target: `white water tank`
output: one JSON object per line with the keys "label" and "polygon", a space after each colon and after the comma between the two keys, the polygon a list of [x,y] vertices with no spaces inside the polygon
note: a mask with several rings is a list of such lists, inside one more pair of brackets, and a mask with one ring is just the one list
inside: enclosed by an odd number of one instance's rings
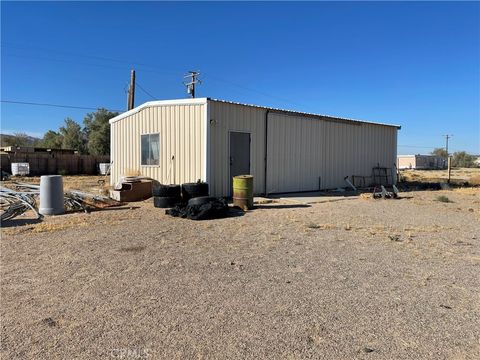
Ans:
{"label": "white water tank", "polygon": [[110,163],[99,163],[99,173],[102,175],[107,175],[109,173],[110,169]]}
{"label": "white water tank", "polygon": [[29,175],[29,163],[25,162],[21,162],[23,163],[11,163],[11,172],[13,176],[24,176]]}
{"label": "white water tank", "polygon": [[65,213],[64,204],[63,179],[61,175],[48,175],[46,176],[41,176],[40,181],[40,202],[39,213],[43,215],[57,215]]}

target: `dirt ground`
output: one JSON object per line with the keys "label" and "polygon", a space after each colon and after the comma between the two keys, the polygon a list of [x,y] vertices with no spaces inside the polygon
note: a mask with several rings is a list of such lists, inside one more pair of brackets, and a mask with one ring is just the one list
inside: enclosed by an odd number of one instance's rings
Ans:
{"label": "dirt ground", "polygon": [[[361,198],[308,205],[283,200],[275,203],[258,205],[255,210],[225,219],[198,222],[170,217],[147,201],[116,209],[51,217],[41,222],[22,217],[2,225],[1,254],[1,357],[5,359],[21,358],[38,359],[108,358],[127,359],[253,358],[287,359],[480,359],[480,189],[468,188],[445,191],[406,192],[400,200],[377,200]],[[450,202],[438,201],[443,194]]]}

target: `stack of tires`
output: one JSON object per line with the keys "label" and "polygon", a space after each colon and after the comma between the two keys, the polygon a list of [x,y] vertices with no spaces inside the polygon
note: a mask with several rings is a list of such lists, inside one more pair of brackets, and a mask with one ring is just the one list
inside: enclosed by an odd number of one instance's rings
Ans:
{"label": "stack of tires", "polygon": [[173,207],[182,201],[181,196],[181,189],[180,185],[165,185],[161,184],[153,188],[152,193],[154,202],[154,206],[158,208],[168,208]]}
{"label": "stack of tires", "polygon": [[152,193],[154,201],[154,206],[158,208],[171,208],[178,204],[190,204],[190,200],[197,204],[204,203],[208,199],[212,198],[208,197],[209,191],[208,183],[199,182],[194,183],[186,183],[181,185],[159,185],[153,189]]}
{"label": "stack of tires", "polygon": [[189,200],[195,198],[207,196],[209,195],[209,188],[207,183],[199,182],[195,182],[197,183],[188,183],[182,184],[181,190],[182,198],[182,199],[184,203],[188,203]]}

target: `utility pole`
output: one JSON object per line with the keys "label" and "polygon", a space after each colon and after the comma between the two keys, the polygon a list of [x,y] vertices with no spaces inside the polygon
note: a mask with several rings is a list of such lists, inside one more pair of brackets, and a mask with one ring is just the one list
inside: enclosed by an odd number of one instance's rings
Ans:
{"label": "utility pole", "polygon": [[442,135],[444,136],[446,140],[446,144],[445,148],[446,152],[447,162],[448,178],[447,183],[450,183],[451,177],[451,157],[449,156],[448,147],[448,143],[450,138],[454,136],[453,135],[445,134],[447,135]]}
{"label": "utility pole", "polygon": [[128,90],[127,109],[128,111],[134,108],[135,87],[135,70],[131,70],[131,75],[130,84]]}
{"label": "utility pole", "polygon": [[189,71],[189,74],[185,75],[184,78],[190,78],[190,82],[186,83],[185,82],[183,83],[187,88],[187,93],[191,95],[192,98],[195,98],[195,85],[198,84],[196,83],[201,84],[201,80],[198,79],[198,76],[201,74],[197,71]]}
{"label": "utility pole", "polygon": [[448,159],[449,154],[448,151],[448,146],[449,140],[452,136],[453,138],[453,135],[451,135],[445,134],[447,135],[442,135],[445,137],[446,141],[446,154]]}

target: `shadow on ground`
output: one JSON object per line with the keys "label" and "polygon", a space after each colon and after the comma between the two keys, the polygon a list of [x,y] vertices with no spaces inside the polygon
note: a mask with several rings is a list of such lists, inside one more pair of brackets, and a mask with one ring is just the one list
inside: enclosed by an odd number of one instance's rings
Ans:
{"label": "shadow on ground", "polygon": [[306,208],[311,206],[307,204],[277,204],[273,203],[271,204],[264,204],[254,205],[254,210],[257,209],[285,209],[302,208]]}
{"label": "shadow on ground", "polygon": [[1,222],[1,226],[2,228],[13,227],[21,226],[30,225],[36,224],[42,222],[42,219],[20,219],[14,218],[16,219],[6,220]]}

